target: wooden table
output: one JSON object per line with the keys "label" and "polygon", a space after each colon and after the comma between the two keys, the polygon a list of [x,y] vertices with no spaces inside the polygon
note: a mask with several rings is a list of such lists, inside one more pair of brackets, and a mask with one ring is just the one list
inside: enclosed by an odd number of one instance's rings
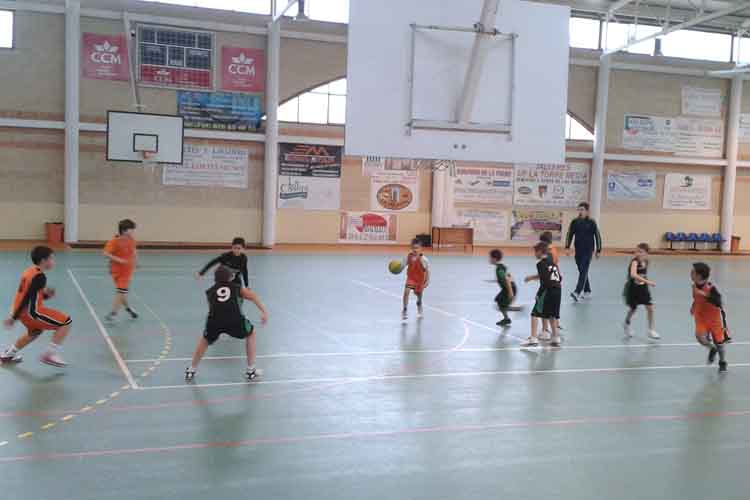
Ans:
{"label": "wooden table", "polygon": [[461,226],[459,227],[432,227],[432,243],[434,248],[439,252],[441,246],[450,246],[459,245],[463,246],[465,251],[467,246],[471,247],[472,254],[474,250],[474,229],[470,227]]}

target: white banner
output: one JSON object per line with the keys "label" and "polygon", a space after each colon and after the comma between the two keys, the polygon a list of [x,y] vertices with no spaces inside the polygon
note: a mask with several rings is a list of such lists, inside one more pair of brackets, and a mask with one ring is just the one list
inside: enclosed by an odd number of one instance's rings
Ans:
{"label": "white banner", "polygon": [[414,212],[418,210],[419,200],[419,172],[415,170],[409,171],[390,171],[385,170],[371,174],[370,185],[371,209],[376,211],[395,212]]}
{"label": "white banner", "polygon": [[285,176],[278,176],[278,208],[283,208],[311,210],[340,210],[340,195],[341,189],[339,177]]}
{"label": "white banner", "polygon": [[485,209],[468,208],[464,209],[460,208],[455,210],[454,221],[454,226],[468,226],[474,229],[475,243],[494,243],[508,240],[509,218],[508,213],[504,211]]}
{"label": "white banner", "polygon": [[740,123],[738,135],[739,142],[744,143],[750,142],[750,114],[741,113],[740,116]]}
{"label": "white banner", "polygon": [[385,169],[386,160],[385,157],[379,156],[366,156],[362,158],[362,176],[370,176]]}
{"label": "white banner", "polygon": [[690,175],[674,173],[669,173],[665,178],[663,208],[668,209],[697,210],[707,210],[711,208],[711,199],[712,179],[710,175]]}
{"label": "white banner", "polygon": [[397,216],[394,214],[380,214],[369,212],[341,212],[340,217],[339,241],[346,243],[378,244],[392,244],[397,242]]}
{"label": "white banner", "polygon": [[722,119],[710,119],[679,117],[675,118],[649,116],[625,115],[625,120],[622,146],[627,149],[672,153],[682,156],[721,158],[722,153],[724,130]]}
{"label": "white banner", "polygon": [[721,117],[722,98],[720,89],[710,89],[682,86],[682,114],[687,115],[707,117]]}
{"label": "white banner", "polygon": [[513,196],[513,167],[457,166],[455,176],[453,180],[453,202],[497,204],[511,204]]}
{"label": "white banner", "polygon": [[246,189],[248,185],[248,175],[249,149],[238,147],[184,144],[183,165],[167,164],[163,165],[162,180],[163,185],[184,186],[205,186]]}
{"label": "white banner", "polygon": [[673,118],[646,116],[626,115],[624,116],[623,148],[634,150],[644,150],[658,152],[674,152],[674,142],[672,130]]}
{"label": "white banner", "polygon": [[609,200],[618,201],[639,201],[652,200],[656,198],[656,172],[620,172],[612,171],[608,173],[607,190]]}
{"label": "white banner", "polygon": [[585,164],[571,163],[567,164],[519,164],[514,167],[514,205],[533,206],[575,207],[580,203],[588,200],[589,190],[589,166]]}

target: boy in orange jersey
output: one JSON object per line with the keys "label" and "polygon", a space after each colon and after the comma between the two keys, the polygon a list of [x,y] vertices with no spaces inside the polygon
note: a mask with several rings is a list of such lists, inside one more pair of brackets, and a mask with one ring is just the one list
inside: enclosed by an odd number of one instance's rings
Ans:
{"label": "boy in orange jersey", "polygon": [[408,307],[410,291],[413,291],[417,298],[417,304],[418,318],[423,317],[423,307],[422,302],[424,289],[429,285],[429,263],[422,253],[422,246],[419,240],[413,239],[411,246],[411,251],[404,260],[404,266],[407,270],[407,280],[405,286],[403,298],[403,302],[402,321],[408,320]]}
{"label": "boy in orange jersey", "polygon": [[21,277],[20,284],[15,297],[11,316],[3,322],[10,329],[18,319],[28,330],[15,343],[5,349],[0,356],[0,363],[16,363],[22,361],[22,357],[18,352],[38,338],[43,331],[48,330],[55,332],[47,350],[40,357],[40,362],[57,367],[65,367],[66,363],[59,354],[60,347],[70,330],[72,322],[69,316],[59,311],[44,306],[44,300],[52,298],[55,294],[54,289],[47,287],[47,280],[44,272],[53,268],[55,264],[54,253],[48,246],[38,246],[31,251],[31,258],[33,265],[25,270]]}
{"label": "boy in orange jersey", "polygon": [[136,264],[137,258],[136,243],[134,238],[136,225],[131,219],[124,219],[118,223],[118,235],[106,243],[103,253],[110,261],[110,272],[116,289],[111,312],[105,317],[106,321],[111,322],[115,320],[120,308],[123,306],[132,319],[137,319],[138,315],[130,306],[127,299],[130,283]]}
{"label": "boy in orange jersey", "polygon": [[694,264],[690,274],[693,284],[692,288],[693,302],[690,312],[694,317],[696,325],[696,337],[698,342],[709,349],[708,363],[712,365],[718,353],[719,359],[719,372],[727,372],[727,363],[725,357],[725,344],[727,339],[723,315],[721,295],[713,284],[708,281],[710,276],[710,268],[707,264],[699,262]]}

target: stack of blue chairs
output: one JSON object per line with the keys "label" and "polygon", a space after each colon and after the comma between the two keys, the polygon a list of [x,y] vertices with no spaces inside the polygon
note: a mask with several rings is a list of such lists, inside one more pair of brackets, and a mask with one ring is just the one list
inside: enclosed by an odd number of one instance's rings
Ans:
{"label": "stack of blue chairs", "polygon": [[704,233],[699,234],[695,233],[691,233],[687,234],[683,232],[666,232],[664,236],[669,245],[670,250],[674,250],[674,243],[692,243],[692,250],[698,250],[697,247],[698,243],[709,244],[716,244],[719,250],[723,240],[720,233],[712,233],[714,234]]}

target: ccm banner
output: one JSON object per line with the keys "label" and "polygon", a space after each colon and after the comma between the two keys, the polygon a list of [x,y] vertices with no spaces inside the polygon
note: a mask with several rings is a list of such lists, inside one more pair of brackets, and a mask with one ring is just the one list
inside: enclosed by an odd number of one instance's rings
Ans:
{"label": "ccm banner", "polygon": [[340,185],[342,158],[342,148],[338,146],[331,146],[300,144],[289,144],[283,143],[279,145],[280,160],[278,186],[278,208],[294,208],[306,210],[340,210]]}
{"label": "ccm banner", "polygon": [[120,81],[126,81],[130,80],[128,53],[126,49],[126,35],[102,35],[90,33],[82,33],[81,58],[82,77],[93,79]]}
{"label": "ccm banner", "polygon": [[242,48],[227,46],[222,47],[222,89],[230,91],[245,92],[263,92],[265,87],[265,56],[264,51],[259,49]]}

